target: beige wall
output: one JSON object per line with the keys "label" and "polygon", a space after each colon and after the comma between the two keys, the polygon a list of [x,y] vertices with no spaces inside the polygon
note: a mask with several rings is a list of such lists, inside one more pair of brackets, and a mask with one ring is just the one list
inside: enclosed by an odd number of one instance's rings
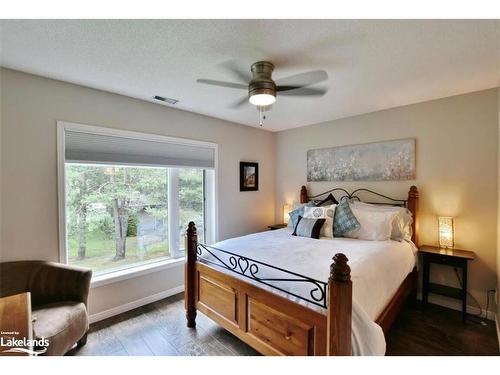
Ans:
{"label": "beige wall", "polygon": [[2,253],[1,227],[2,229],[2,174],[1,172],[2,168],[2,132],[3,126],[2,105],[1,107],[2,99],[2,83],[3,83],[1,71],[0,69],[0,257]]}
{"label": "beige wall", "polygon": [[[500,146],[498,155],[499,159],[498,164],[498,199],[497,222],[497,281],[496,296],[497,300],[500,297],[499,292],[500,294]],[[500,304],[498,300],[497,303],[497,334],[500,346]],[[498,90],[498,126],[499,146],[500,144],[500,87]]]}
{"label": "beige wall", "polygon": [[[219,145],[219,171],[218,175],[219,197],[219,234],[221,239],[263,230],[274,220],[275,166],[275,137],[273,133],[204,116],[97,90],[5,69],[1,69],[1,178],[1,247],[0,260],[37,259],[58,260],[57,166],[56,161],[56,121],[61,120],[99,126],[214,142]],[[94,289],[91,294],[90,308],[92,313],[98,312],[122,304],[180,285],[182,281],[182,273],[180,269],[163,271],[134,280],[129,280],[113,286],[109,285]],[[239,192],[239,161],[258,161],[260,169],[260,187],[258,192]]]}
{"label": "beige wall", "polygon": [[[456,217],[456,247],[474,250],[478,258],[472,263],[470,273],[470,290],[484,308],[486,303],[486,290],[494,288],[496,284],[497,210],[498,162],[498,89],[484,91],[416,104],[280,132],[277,136],[276,218],[281,217],[282,204],[299,198],[298,194],[300,186],[306,183],[306,152],[310,149],[413,137],[417,140],[416,180],[400,182],[377,182],[339,183],[317,182],[307,184],[312,193],[320,193],[335,185],[350,188],[362,186],[404,198],[410,185],[414,184],[418,186],[421,198],[420,237],[422,244],[436,244],[438,240],[437,231],[437,215],[447,215]],[[449,269],[441,268],[434,273],[434,278],[451,285],[457,285],[456,277]]]}

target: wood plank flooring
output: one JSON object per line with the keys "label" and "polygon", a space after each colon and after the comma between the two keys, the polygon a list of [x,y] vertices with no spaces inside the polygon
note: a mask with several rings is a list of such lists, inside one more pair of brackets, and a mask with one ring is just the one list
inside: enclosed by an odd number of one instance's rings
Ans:
{"label": "wood plank flooring", "polygon": [[435,305],[429,304],[424,313],[417,304],[408,305],[402,310],[386,338],[387,344],[387,355],[499,355],[499,342],[497,338],[495,321],[486,321],[486,326],[481,325],[479,319],[470,315],[466,324],[462,324],[462,317],[461,312]]}
{"label": "wood plank flooring", "polygon": [[68,355],[147,355],[190,356],[213,355],[224,356],[247,355],[259,355],[257,352],[228,332],[218,326],[198,311],[196,329],[190,329],[186,327],[183,294],[179,294],[160,301],[127,312],[91,325],[87,343],[84,347],[71,351]]}
{"label": "wood plank flooring", "polygon": [[[232,356],[239,355],[244,356],[259,355],[257,352],[228,332],[218,326],[198,311],[196,329],[188,329],[185,325],[183,295],[179,294],[168,298],[93,324],[91,326],[87,343],[84,347],[71,351],[68,355],[94,355],[101,356],[140,355],[181,356],[202,355]],[[416,306],[408,305],[401,313],[387,338],[387,355],[499,355],[495,323],[490,321],[486,327],[473,323],[462,326],[460,312],[430,305],[424,314]]]}

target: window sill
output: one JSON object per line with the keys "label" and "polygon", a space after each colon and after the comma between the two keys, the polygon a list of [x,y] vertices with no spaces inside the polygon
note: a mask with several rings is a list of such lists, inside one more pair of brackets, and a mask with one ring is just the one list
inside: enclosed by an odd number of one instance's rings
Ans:
{"label": "window sill", "polygon": [[106,274],[93,277],[91,281],[91,288],[95,288],[110,284],[129,279],[164,270],[182,265],[184,262],[185,257],[180,257],[182,258],[169,259],[139,266],[127,269],[117,271]]}

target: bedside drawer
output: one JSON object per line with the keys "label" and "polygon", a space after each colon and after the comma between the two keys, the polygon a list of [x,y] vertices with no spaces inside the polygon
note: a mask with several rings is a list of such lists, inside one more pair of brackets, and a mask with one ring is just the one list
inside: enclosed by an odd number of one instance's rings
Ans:
{"label": "bedside drawer", "polygon": [[459,259],[451,257],[445,255],[433,254],[425,254],[426,261],[438,264],[446,265],[455,267],[462,267],[466,261],[467,260],[461,259]]}

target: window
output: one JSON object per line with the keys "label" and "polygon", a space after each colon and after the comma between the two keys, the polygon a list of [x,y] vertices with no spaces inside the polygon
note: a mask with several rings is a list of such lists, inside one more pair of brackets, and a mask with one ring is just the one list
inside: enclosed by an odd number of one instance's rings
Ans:
{"label": "window", "polygon": [[[59,167],[64,169],[64,181],[63,218],[64,246],[62,258],[69,264],[91,268],[94,276],[98,276],[184,256],[185,231],[190,220],[197,224],[199,242],[213,242],[215,238],[214,208],[214,170],[205,158],[199,156],[207,150],[193,150],[180,147],[169,138],[162,137],[144,140],[138,134],[126,132],[127,137],[110,135],[108,130],[90,132],[87,127],[61,124],[64,137],[64,157]],[[176,166],[170,165],[174,157]]]}

